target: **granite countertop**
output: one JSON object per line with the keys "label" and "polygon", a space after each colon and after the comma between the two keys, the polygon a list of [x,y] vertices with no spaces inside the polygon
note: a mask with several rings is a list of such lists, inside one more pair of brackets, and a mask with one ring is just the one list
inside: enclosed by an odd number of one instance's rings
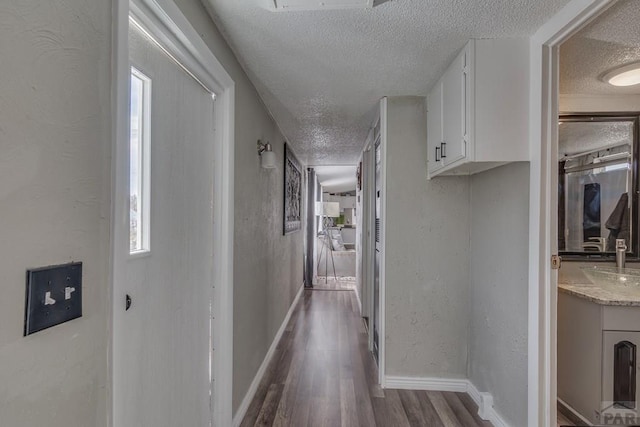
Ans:
{"label": "granite countertop", "polygon": [[559,291],[564,293],[573,295],[601,305],[618,306],[629,306],[640,307],[640,287],[634,286],[612,285],[598,285],[591,283],[586,277],[582,280],[578,281],[571,280],[570,283],[558,283]]}

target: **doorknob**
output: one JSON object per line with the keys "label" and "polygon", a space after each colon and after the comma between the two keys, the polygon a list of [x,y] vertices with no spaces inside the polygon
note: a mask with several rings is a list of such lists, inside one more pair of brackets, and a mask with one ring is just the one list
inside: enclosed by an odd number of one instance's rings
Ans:
{"label": "doorknob", "polygon": [[125,305],[125,311],[128,311],[130,308],[132,303],[132,299],[131,299],[130,295],[126,294]]}

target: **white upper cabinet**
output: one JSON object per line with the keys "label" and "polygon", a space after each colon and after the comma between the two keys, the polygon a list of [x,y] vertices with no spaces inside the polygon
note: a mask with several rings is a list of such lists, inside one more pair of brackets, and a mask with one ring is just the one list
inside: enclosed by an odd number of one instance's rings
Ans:
{"label": "white upper cabinet", "polygon": [[428,177],[439,175],[468,175],[483,171],[509,162],[529,160],[528,129],[529,51],[527,39],[498,39],[494,40],[471,40],[459,54],[430,92],[427,99]]}
{"label": "white upper cabinet", "polygon": [[441,144],[440,155],[443,159],[446,166],[452,164],[466,157],[466,146],[464,137],[465,117],[466,104],[465,100],[466,70],[465,72],[466,58],[468,54],[467,49],[463,50],[451,65],[442,78],[443,104],[442,116],[443,118],[443,138]]}
{"label": "white upper cabinet", "polygon": [[439,81],[431,91],[427,100],[427,137],[428,145],[429,167],[429,172],[432,173],[438,170],[444,166],[443,158],[440,154],[441,144],[444,139],[443,135],[442,112],[442,81]]}

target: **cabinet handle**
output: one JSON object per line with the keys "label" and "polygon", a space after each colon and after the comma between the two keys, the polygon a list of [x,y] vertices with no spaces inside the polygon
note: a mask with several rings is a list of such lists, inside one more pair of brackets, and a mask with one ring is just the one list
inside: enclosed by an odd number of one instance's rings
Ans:
{"label": "cabinet handle", "polygon": [[435,162],[436,162],[440,161],[439,154],[439,150],[442,148],[438,146],[436,146],[435,149]]}
{"label": "cabinet handle", "polygon": [[441,142],[441,148],[440,152],[441,154],[441,158],[446,158],[446,142]]}

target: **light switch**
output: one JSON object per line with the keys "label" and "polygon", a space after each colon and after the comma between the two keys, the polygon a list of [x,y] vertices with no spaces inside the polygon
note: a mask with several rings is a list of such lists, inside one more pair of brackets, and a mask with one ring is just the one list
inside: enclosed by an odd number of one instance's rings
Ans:
{"label": "light switch", "polygon": [[46,292],[45,295],[45,299],[44,304],[47,305],[52,305],[56,303],[56,299],[55,301],[52,297],[51,299],[51,292]]}
{"label": "light switch", "polygon": [[59,324],[82,316],[82,294],[81,290],[82,272],[82,263],[72,263],[63,265],[27,270],[27,283],[24,336],[28,335]]}

